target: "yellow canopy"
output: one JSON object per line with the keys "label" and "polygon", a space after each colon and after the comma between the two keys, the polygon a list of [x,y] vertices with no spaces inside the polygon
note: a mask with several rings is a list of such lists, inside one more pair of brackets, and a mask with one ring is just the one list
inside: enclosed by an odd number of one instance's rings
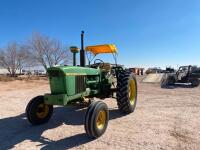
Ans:
{"label": "yellow canopy", "polygon": [[102,53],[117,53],[117,49],[115,45],[113,44],[107,44],[103,45],[98,45],[92,46],[88,46],[84,49],[87,51],[90,51],[91,52],[95,55]]}

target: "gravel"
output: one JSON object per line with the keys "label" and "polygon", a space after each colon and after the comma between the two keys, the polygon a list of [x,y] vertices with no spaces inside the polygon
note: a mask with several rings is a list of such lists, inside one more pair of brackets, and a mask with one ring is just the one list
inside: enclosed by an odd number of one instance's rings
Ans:
{"label": "gravel", "polygon": [[27,104],[32,97],[50,92],[48,81],[42,80],[36,80],[32,81],[20,81],[0,82],[0,149],[51,149],[127,149],[143,149],[141,150],[172,149],[199,149],[200,145],[200,87],[196,88],[176,87],[172,89],[161,89],[158,84],[138,83],[138,102],[134,113],[124,116],[118,111],[115,99],[107,99],[103,101],[108,104],[110,111],[110,119],[108,127],[104,135],[95,140],[87,137],[84,130],[84,115],[86,111],[86,108],[76,106],[56,107],[54,110],[54,114],[48,123],[38,126],[33,126],[28,122],[24,113]]}

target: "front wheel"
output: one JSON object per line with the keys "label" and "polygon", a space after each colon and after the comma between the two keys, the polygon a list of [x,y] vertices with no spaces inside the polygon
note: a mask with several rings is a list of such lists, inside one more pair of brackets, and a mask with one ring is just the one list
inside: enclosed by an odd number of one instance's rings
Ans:
{"label": "front wheel", "polygon": [[176,80],[174,76],[171,76],[167,74],[166,73],[162,80],[161,85],[162,88],[165,88],[170,86],[174,86],[176,82]]}
{"label": "front wheel", "polygon": [[52,115],[53,111],[53,106],[51,105],[45,104],[44,101],[44,96],[38,96],[34,98],[28,103],[28,104],[26,108],[26,114],[27,118],[31,124],[36,125],[42,124],[48,122]]}
{"label": "front wheel", "polygon": [[196,87],[199,86],[200,82],[199,84],[199,79],[197,78],[190,78],[189,81],[190,82],[192,87]]}
{"label": "front wheel", "polygon": [[107,105],[103,102],[99,101],[95,101],[91,103],[87,110],[85,117],[85,123],[84,125],[86,133],[91,137],[96,138],[100,137],[106,130],[107,128],[109,118],[109,114]]}

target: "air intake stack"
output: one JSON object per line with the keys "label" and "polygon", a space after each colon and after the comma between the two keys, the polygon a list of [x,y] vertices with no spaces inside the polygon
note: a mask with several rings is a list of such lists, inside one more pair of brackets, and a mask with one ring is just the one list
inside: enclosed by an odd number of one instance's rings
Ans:
{"label": "air intake stack", "polygon": [[76,53],[78,53],[79,49],[79,48],[75,46],[71,46],[70,49],[73,54],[73,66],[76,66]]}

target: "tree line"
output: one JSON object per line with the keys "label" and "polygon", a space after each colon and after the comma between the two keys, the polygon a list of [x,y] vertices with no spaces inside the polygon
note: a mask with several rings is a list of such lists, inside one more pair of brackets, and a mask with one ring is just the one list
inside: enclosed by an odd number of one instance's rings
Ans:
{"label": "tree line", "polygon": [[21,70],[24,68],[28,67],[43,66],[46,71],[48,67],[52,67],[58,65],[65,65],[70,63],[71,61],[71,57],[69,49],[67,46],[63,46],[61,42],[59,40],[51,38],[47,36],[42,35],[39,33],[33,33],[32,36],[26,43],[22,44],[15,42],[8,43],[6,47],[2,48],[0,48],[0,67],[7,69],[11,77],[12,76],[16,76],[17,69],[21,74]]}

